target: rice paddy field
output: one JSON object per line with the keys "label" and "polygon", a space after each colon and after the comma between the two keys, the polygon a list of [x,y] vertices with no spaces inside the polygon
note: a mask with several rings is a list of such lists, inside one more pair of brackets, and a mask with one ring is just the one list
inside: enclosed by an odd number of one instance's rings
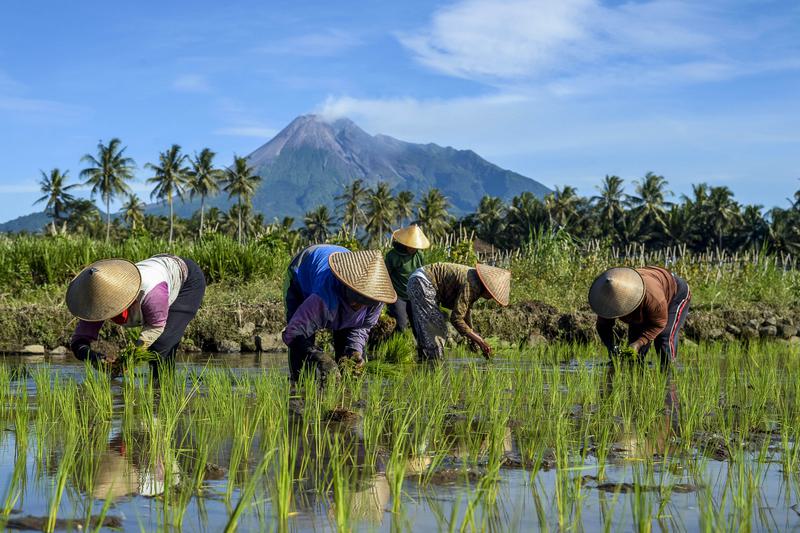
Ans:
{"label": "rice paddy field", "polygon": [[370,363],[361,375],[347,375],[321,389],[311,375],[290,388],[284,354],[182,360],[173,374],[152,385],[147,367],[129,367],[119,379],[75,363],[6,358],[0,365],[0,493],[3,525],[10,529],[62,530],[311,531],[534,531],[763,531],[800,529],[800,349],[777,343],[685,345],[677,365],[665,373],[656,365],[608,364],[599,347],[556,344],[502,351],[490,362],[456,348],[442,365]]}

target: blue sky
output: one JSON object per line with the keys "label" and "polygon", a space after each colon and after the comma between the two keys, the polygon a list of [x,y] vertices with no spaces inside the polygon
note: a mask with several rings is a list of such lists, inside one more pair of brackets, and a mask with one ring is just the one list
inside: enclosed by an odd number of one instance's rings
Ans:
{"label": "blue sky", "polygon": [[[690,191],[690,184],[702,181],[731,186],[740,202],[783,206],[800,184],[800,3],[793,0],[661,0],[617,2],[594,0],[519,0],[312,2],[57,2],[16,2],[3,5],[0,60],[0,222],[33,211],[40,169],[67,168],[76,180],[81,167],[79,159],[100,141],[119,136],[139,165],[139,180],[149,177],[143,165],[174,142],[190,152],[209,146],[220,154],[220,163],[257,148],[300,113],[317,112],[331,117],[348,116],[371,133],[385,133],[406,140],[470,148],[491,161],[552,186],[570,184],[589,196],[605,173],[621,175],[632,193],[632,181],[652,170],[665,176],[676,196]],[[146,185],[134,186],[141,197],[149,195]]]}

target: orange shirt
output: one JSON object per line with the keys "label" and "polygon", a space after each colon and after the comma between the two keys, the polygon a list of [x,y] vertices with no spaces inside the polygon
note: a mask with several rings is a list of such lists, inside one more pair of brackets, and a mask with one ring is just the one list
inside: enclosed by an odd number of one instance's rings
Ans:
{"label": "orange shirt", "polygon": [[[677,284],[672,274],[668,271],[659,267],[643,267],[635,270],[642,276],[645,287],[645,294],[642,303],[630,314],[619,319],[626,324],[640,326],[642,330],[641,336],[633,341],[640,345],[653,341],[664,329],[667,325],[669,304],[677,293]],[[613,328],[614,319],[606,319],[598,317],[598,328]]]}

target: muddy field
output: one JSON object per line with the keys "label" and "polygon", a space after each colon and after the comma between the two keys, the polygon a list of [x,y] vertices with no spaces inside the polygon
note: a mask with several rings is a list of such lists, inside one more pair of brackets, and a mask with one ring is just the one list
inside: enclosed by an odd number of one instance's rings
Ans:
{"label": "muddy field", "polygon": [[488,364],[456,348],[443,366],[369,364],[363,375],[348,376],[321,391],[312,380],[291,389],[286,379],[285,354],[184,356],[176,376],[153,389],[145,368],[131,369],[115,380],[67,360],[5,358],[0,369],[0,411],[5,429],[0,442],[0,465],[6,528],[55,530],[84,527],[131,530],[175,529],[217,531],[225,528],[295,530],[588,530],[790,530],[800,527],[798,484],[800,477],[800,351],[786,344],[689,346],[673,371],[608,364],[584,346],[563,344],[504,350]]}

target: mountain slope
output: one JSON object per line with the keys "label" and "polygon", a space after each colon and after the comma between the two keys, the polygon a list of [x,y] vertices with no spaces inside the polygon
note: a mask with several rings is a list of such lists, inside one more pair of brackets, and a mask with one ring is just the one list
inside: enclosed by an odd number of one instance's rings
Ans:
{"label": "mountain slope", "polygon": [[540,197],[551,191],[540,183],[487,162],[471,150],[457,150],[432,144],[416,144],[404,142],[385,135],[369,135],[349,120],[341,119],[329,123],[312,114],[297,118],[269,142],[248,156],[250,163],[263,180],[254,198],[254,206],[269,216],[286,214],[300,215],[322,203],[331,205],[333,197],[340,193],[343,187],[355,179],[362,179],[369,185],[385,180],[397,191],[407,189],[420,195],[432,187],[439,188],[450,200],[456,213],[462,214],[475,208],[484,194],[502,197],[506,201],[526,190]]}
{"label": "mountain slope", "polygon": [[0,233],[17,233],[22,232],[35,233],[39,233],[50,221],[49,217],[43,212],[36,212],[30,214],[21,216],[0,224]]}

